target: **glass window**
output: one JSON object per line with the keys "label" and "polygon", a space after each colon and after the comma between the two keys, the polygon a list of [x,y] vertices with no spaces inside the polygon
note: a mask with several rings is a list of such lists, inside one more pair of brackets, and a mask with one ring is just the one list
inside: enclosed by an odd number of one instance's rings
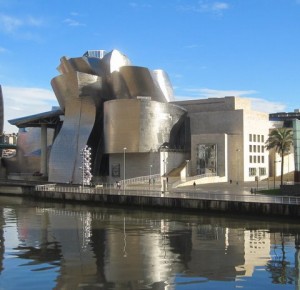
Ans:
{"label": "glass window", "polygon": [[264,156],[260,157],[262,158],[262,163],[266,162],[264,160]]}
{"label": "glass window", "polygon": [[259,176],[267,175],[266,174],[266,168],[259,168]]}
{"label": "glass window", "polygon": [[256,174],[256,168],[249,168],[249,176],[255,176]]}
{"label": "glass window", "polygon": [[264,153],[264,150],[265,148],[262,144],[261,148],[261,152]]}
{"label": "glass window", "polygon": [[253,151],[256,152],[256,145],[253,145]]}
{"label": "glass window", "polygon": [[257,146],[258,152],[259,154],[260,152],[260,146],[259,145]]}
{"label": "glass window", "polygon": [[257,135],[257,141],[260,142],[260,135]]}
{"label": "glass window", "polygon": [[258,163],[260,163],[260,159],[261,159],[259,155],[257,158],[258,159]]}
{"label": "glass window", "polygon": [[253,156],[253,162],[256,163],[256,156]]}
{"label": "glass window", "polygon": [[261,141],[264,142],[264,135],[261,135]]}
{"label": "glass window", "polygon": [[256,136],[257,135],[253,134],[253,141],[256,142]]}
{"label": "glass window", "polygon": [[252,134],[249,134],[249,141],[252,142]]}
{"label": "glass window", "polygon": [[249,145],[249,152],[252,152],[252,145]]}
{"label": "glass window", "polygon": [[252,155],[250,155],[249,158],[249,162],[252,163]]}

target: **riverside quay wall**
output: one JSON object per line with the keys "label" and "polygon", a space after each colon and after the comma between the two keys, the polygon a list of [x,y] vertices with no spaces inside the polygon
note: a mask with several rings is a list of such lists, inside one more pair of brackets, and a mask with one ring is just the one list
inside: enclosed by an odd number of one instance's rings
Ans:
{"label": "riverside quay wall", "polygon": [[109,204],[127,206],[133,206],[141,208],[146,208],[150,207],[155,208],[180,210],[189,210],[201,212],[219,212],[229,214],[247,214],[254,215],[258,217],[263,216],[272,216],[296,218],[300,216],[300,198],[294,197],[273,197],[268,200],[269,197],[265,197],[257,195],[249,196],[226,195],[218,194],[217,196],[208,194],[200,197],[195,194],[183,193],[171,193],[131,191],[101,190],[87,189],[71,192],[70,189],[65,191],[49,190],[36,190],[33,195],[36,199],[60,200],[66,202],[88,202],[109,205]]}

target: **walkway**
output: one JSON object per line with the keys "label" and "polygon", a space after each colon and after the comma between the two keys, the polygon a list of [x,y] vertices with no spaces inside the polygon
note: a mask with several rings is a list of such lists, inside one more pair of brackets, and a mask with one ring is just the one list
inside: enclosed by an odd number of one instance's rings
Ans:
{"label": "walkway", "polygon": [[[156,197],[176,199],[206,200],[247,202],[256,203],[281,204],[289,204],[296,205],[300,204],[300,197],[286,196],[269,196],[255,193],[251,193],[251,188],[256,189],[257,184],[254,182],[247,182],[249,183],[236,184],[222,183],[197,185],[195,189],[193,186],[183,187],[177,189],[173,189],[169,191],[163,192],[157,187],[137,185],[125,190],[106,187],[100,188],[78,187],[68,186],[68,187],[56,185],[44,185],[36,187],[36,191],[46,191],[70,193],[81,194],[79,193],[92,194],[120,195],[127,196],[137,196]],[[268,184],[261,183],[260,189],[267,188]]]}

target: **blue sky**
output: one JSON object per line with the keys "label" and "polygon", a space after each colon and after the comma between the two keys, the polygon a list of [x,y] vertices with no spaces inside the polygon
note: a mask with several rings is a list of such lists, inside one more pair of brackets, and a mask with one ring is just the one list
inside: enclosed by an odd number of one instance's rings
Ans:
{"label": "blue sky", "polygon": [[[151,0],[48,0],[0,0],[0,83],[3,89],[6,120],[50,110],[52,105],[58,105],[50,84],[51,79],[59,74],[56,69],[62,56],[73,57],[81,56],[86,50],[101,49],[108,51],[116,49],[127,55],[134,65],[147,67],[151,69],[163,69],[168,73],[174,89],[176,100],[231,96],[234,95],[253,99],[253,109],[267,112],[290,111],[300,107],[300,0]],[[17,131],[5,121],[5,132]]]}

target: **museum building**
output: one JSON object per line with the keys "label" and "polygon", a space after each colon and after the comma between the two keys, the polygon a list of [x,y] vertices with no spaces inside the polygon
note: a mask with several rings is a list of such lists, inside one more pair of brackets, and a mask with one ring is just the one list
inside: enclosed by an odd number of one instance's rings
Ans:
{"label": "museum building", "polygon": [[127,183],[137,178],[159,180],[163,182],[167,179],[179,182],[187,181],[192,177],[199,179],[206,177],[202,182],[236,182],[267,178],[269,174],[269,152],[264,148],[271,126],[268,113],[252,111],[250,99],[230,96],[195,100],[175,101],[171,83],[166,73],[161,70],[153,70],[143,67],[133,66],[127,56],[115,50],[108,53],[101,51],[88,51],[82,57],[74,58],[62,57],[58,69],[60,74],[52,79],[51,84],[60,106],[50,111],[8,121],[20,128],[17,155],[4,163],[8,174],[40,172],[49,182],[81,184],[82,175],[82,148],[88,145],[92,153],[92,162],[91,169],[95,180],[112,183],[125,179]]}

